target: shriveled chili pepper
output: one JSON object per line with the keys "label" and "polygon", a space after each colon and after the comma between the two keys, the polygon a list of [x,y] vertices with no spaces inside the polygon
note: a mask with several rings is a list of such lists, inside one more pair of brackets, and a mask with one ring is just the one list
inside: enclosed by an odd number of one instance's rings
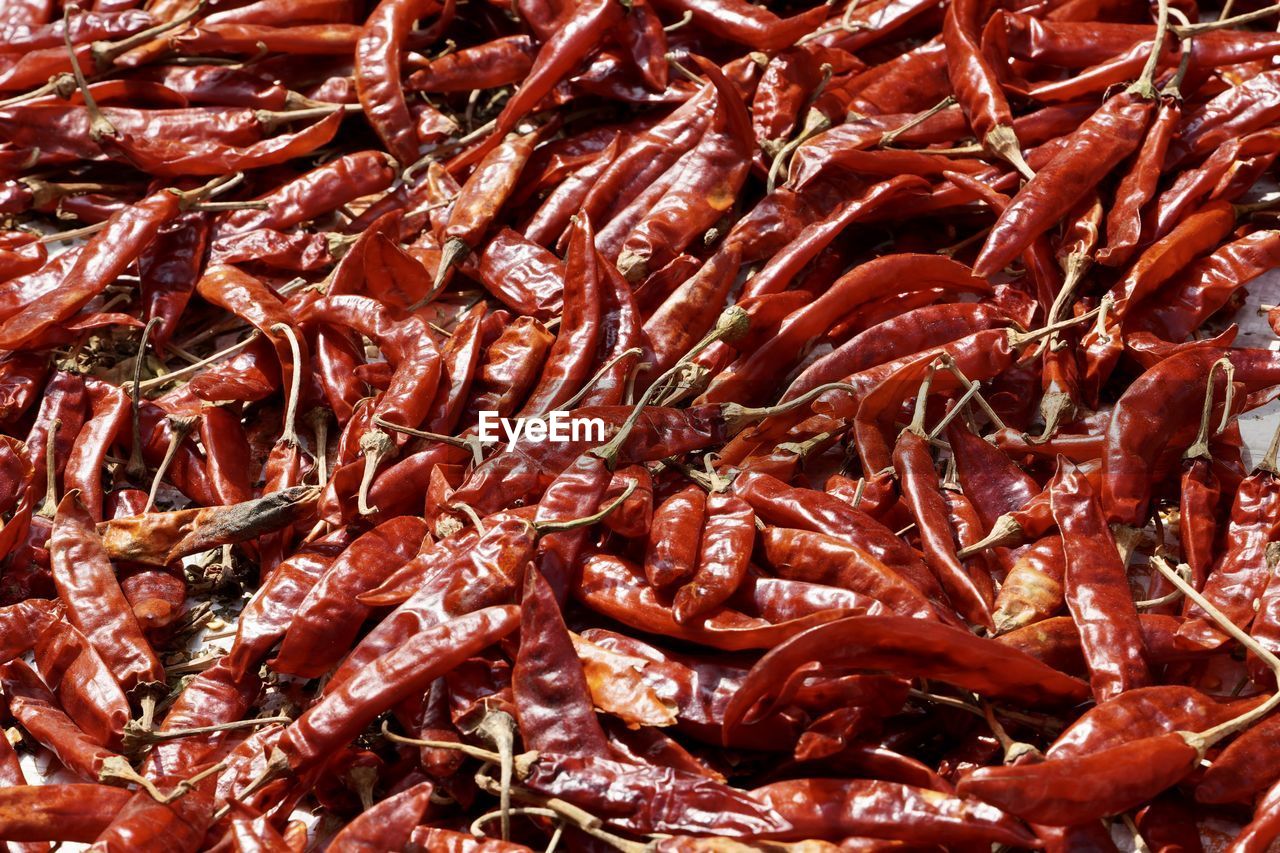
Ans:
{"label": "shriveled chili pepper", "polygon": [[984,5],[978,0],[965,0],[949,7],[945,15],[942,34],[947,51],[947,70],[956,99],[964,110],[975,133],[984,147],[1013,165],[1017,170],[1030,177],[1031,173],[1022,156],[1019,141],[1013,130],[1012,114],[997,75],[980,48],[978,30]]}
{"label": "shriveled chili pepper", "polygon": [[589,376],[599,336],[603,282],[599,258],[594,249],[594,233],[589,222],[581,217],[571,228],[572,237],[566,262],[564,304],[565,311],[556,339],[549,352],[536,386],[531,391],[520,410],[523,416],[540,416],[573,396]]}
{"label": "shriveled chili pepper", "polygon": [[[1003,767],[980,768],[961,780],[956,792],[984,800],[1024,819],[1051,825],[1072,825],[1126,810],[1149,799],[1184,778],[1195,766],[1202,754],[1179,731],[1135,740],[1085,756]],[[1075,787],[1075,797],[1063,797],[1063,787],[1070,779],[1087,778],[1094,782],[1088,787]]]}
{"label": "shriveled chili pepper", "polygon": [[578,65],[591,47],[621,20],[622,10],[615,0],[595,0],[575,7],[556,28],[554,33],[541,47],[531,69],[514,96],[509,99],[496,119],[493,129],[483,142],[453,159],[449,164],[450,171],[454,171],[477,161],[495,147],[538,102]]}
{"label": "shriveled chili pepper", "polygon": [[730,598],[745,578],[755,537],[755,515],[749,504],[740,497],[717,492],[708,496],[705,505],[705,519],[699,538],[697,563],[688,581],[677,590],[673,602],[673,615],[678,622],[686,623],[703,616]]}
{"label": "shriveled chili pepper", "polygon": [[93,520],[72,492],[59,503],[50,541],[51,563],[60,598],[66,605],[69,620],[85,634],[124,688],[129,691],[140,685],[164,681],[164,670],[137,622],[121,591],[108,557],[108,552],[93,526]]}
{"label": "shriveled chili pepper", "polygon": [[421,692],[441,673],[515,629],[519,623],[518,609],[513,607],[494,607],[463,616],[420,633],[395,650],[373,661],[329,694],[286,729],[278,747],[288,759],[288,766],[294,774],[305,774],[318,769],[342,746],[354,737],[379,714],[416,691]]}
{"label": "shriveled chili pepper", "polygon": [[306,677],[320,676],[337,661],[354,639],[369,610],[355,600],[359,594],[375,587],[416,554],[427,532],[426,522],[412,517],[401,517],[383,523],[355,540],[327,569],[298,605],[284,634],[279,652],[270,664],[274,669]]}
{"label": "shriveled chili pepper", "polygon": [[1081,642],[1089,667],[1095,696],[1102,701],[1126,690],[1146,685],[1151,677],[1144,655],[1144,644],[1122,562],[1097,499],[1085,478],[1070,463],[1063,461],[1050,488],[1054,518],[1062,532],[1066,566],[1064,577],[1064,597],[1080,630]]}

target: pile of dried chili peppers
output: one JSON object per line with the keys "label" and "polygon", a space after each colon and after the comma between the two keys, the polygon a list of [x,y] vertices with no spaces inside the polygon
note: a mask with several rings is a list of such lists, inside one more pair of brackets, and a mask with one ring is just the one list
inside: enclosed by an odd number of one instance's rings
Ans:
{"label": "pile of dried chili peppers", "polygon": [[0,847],[31,852],[69,841],[105,851],[608,851],[1043,850],[1266,851],[1280,838],[1280,473],[1276,442],[1251,468],[1238,420],[1280,390],[1280,352],[1234,345],[1248,285],[1280,262],[1274,163],[1280,151],[1280,8],[1241,1],[1205,13],[1189,0],[875,0],[757,5],[741,0],[138,0],[0,0],[0,725]]}

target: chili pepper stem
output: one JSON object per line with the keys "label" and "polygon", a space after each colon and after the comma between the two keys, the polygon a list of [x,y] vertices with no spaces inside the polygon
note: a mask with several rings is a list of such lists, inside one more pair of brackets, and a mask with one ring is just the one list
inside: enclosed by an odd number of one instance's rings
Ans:
{"label": "chili pepper stem", "polygon": [[1023,157],[1019,141],[1012,127],[1007,125],[998,125],[989,131],[983,140],[983,147],[1012,165],[1028,182],[1035,177],[1035,173]]}
{"label": "chili pepper stem", "polygon": [[[576,405],[618,364],[626,358],[638,358],[643,355],[643,349],[633,347],[623,352],[611,359],[592,376],[574,396],[557,406],[555,410],[570,410]],[[550,414],[550,410],[538,416],[540,418]]]}
{"label": "chili pepper stem", "polygon": [[[70,26],[64,26],[62,36],[69,55],[70,64],[77,88],[81,91],[90,119],[89,135],[95,142],[107,137],[119,137],[119,132],[101,112],[91,92],[70,37]],[[66,7],[69,15],[74,8],[76,14],[80,14],[79,8],[73,4]]]}
{"label": "chili pepper stem", "polygon": [[1009,333],[1010,346],[1021,347],[1066,328],[1081,324],[1091,319],[1105,317],[1105,309],[1109,309],[1111,303],[1108,297],[1104,297],[1101,304],[1097,307],[1078,316],[1047,325],[1029,332],[1019,332],[1010,328]]}
{"label": "chili pepper stem", "polygon": [[57,434],[61,427],[61,419],[56,419],[51,422],[45,445],[45,462],[46,484],[45,494],[42,504],[35,514],[42,517],[51,519],[55,516],[58,503],[56,481],[56,440]]}
{"label": "chili pepper stem", "polygon": [[510,841],[510,828],[511,790],[512,784],[515,722],[510,714],[499,710],[486,713],[476,730],[478,734],[488,739],[495,747],[499,756],[501,832],[503,841]]}
{"label": "chili pepper stem", "polygon": [[[242,790],[235,793],[234,799],[242,801],[268,784],[289,772],[290,766],[287,756],[279,747],[274,747],[268,758],[266,765],[260,773]],[[220,821],[230,810],[230,805],[224,805],[214,816],[214,822]]]}
{"label": "chili pepper stem", "polygon": [[625,502],[635,490],[638,484],[635,480],[629,480],[622,493],[599,511],[591,515],[569,520],[532,522],[533,526],[540,534],[550,531],[559,531],[570,530],[590,526],[602,520],[609,515]]}
{"label": "chili pepper stem", "polygon": [[972,395],[997,429],[1006,429],[1005,424],[1002,420],[978,390],[978,383],[972,381],[959,369],[954,360],[949,354],[944,353],[939,357],[939,361],[945,369],[955,377],[965,389],[966,393],[973,391]]}
{"label": "chili pepper stem", "polygon": [[665,384],[676,375],[699,354],[714,343],[721,340],[731,342],[745,335],[749,325],[748,314],[739,306],[731,306],[721,313],[714,327],[677,362],[653,382],[633,408],[631,413],[610,441],[590,452],[606,461],[611,470],[622,447],[647,406],[660,394],[665,392]]}
{"label": "chili pepper stem", "polygon": [[133,389],[131,405],[132,429],[132,446],[125,472],[128,477],[135,481],[141,481],[146,472],[141,433],[140,413],[141,395],[141,379],[142,367],[148,340],[152,330],[161,320],[157,317],[153,317],[144,328],[138,347],[132,378]]}
{"label": "chili pepper stem", "polygon": [[[409,738],[391,731],[388,722],[384,720],[381,727],[381,732],[384,737],[394,743],[412,746],[452,750],[488,763],[499,764],[502,758],[498,752],[460,742]],[[517,779],[523,779],[528,776],[532,765],[538,760],[539,754],[535,751],[527,751],[513,756],[513,771]]]}
{"label": "chili pepper stem", "polygon": [[150,512],[154,504],[160,486],[180,447],[199,420],[197,416],[170,416],[168,420],[171,431],[170,439],[164,456],[153,477],[143,512]]}
{"label": "chili pepper stem", "polygon": [[267,133],[273,133],[281,126],[292,122],[326,118],[336,112],[356,112],[360,110],[360,104],[338,104],[338,105],[286,111],[255,110],[255,118],[262,125]]}
{"label": "chili pepper stem", "polygon": [[1229,359],[1222,358],[1211,365],[1206,382],[1206,389],[1198,431],[1194,441],[1183,455],[1183,459],[1211,458],[1208,442],[1214,395],[1214,375],[1221,366],[1226,378],[1226,398],[1224,402],[1224,425],[1229,414],[1233,397],[1232,384],[1234,368]]}
{"label": "chili pepper stem", "polygon": [[1009,513],[998,517],[993,524],[991,531],[982,539],[958,550],[957,554],[962,560],[989,548],[1015,545],[1025,541],[1025,532],[1021,525]]}
{"label": "chili pepper stem", "polygon": [[1159,65],[1159,58],[1167,35],[1169,7],[1168,0],[1158,0],[1158,6],[1156,30],[1146,62],[1139,77],[1126,91],[1152,101],[1159,96],[1154,83],[1154,77]]}
{"label": "chili pepper stem", "polygon": [[133,49],[154,40],[158,36],[183,26],[203,14],[208,0],[200,0],[193,9],[173,19],[140,31],[118,41],[97,41],[92,43],[90,53],[96,69],[102,72],[113,64],[115,59]]}
{"label": "chili pepper stem", "polygon": [[928,434],[924,428],[924,422],[927,409],[927,402],[937,366],[940,360],[936,360],[929,367],[927,372],[917,391],[916,399],[913,411],[912,420],[904,430],[926,438]]}
{"label": "chili pepper stem", "polygon": [[725,403],[720,407],[730,433],[739,431],[749,423],[788,412],[806,405],[828,392],[836,391],[857,392],[857,387],[846,383],[835,382],[820,385],[789,401],[768,407],[746,407],[736,403]]}
{"label": "chili pepper stem", "polygon": [[385,420],[380,416],[375,416],[373,420],[374,424],[391,431],[427,440],[435,441],[452,446],[471,451],[477,465],[483,460],[483,444],[478,436],[472,435],[465,438],[411,428]]}
{"label": "chili pepper stem", "polygon": [[378,508],[368,503],[369,493],[374,477],[381,462],[395,450],[395,443],[386,433],[379,429],[372,429],[363,434],[358,442],[364,457],[365,463],[358,495],[358,510],[361,515],[370,515],[377,512]]}
{"label": "chili pepper stem", "polygon": [[[76,88],[75,76],[67,71],[51,76],[49,81],[37,88],[13,97],[0,101],[0,108],[6,107],[50,95],[54,95],[63,99],[69,98]],[[33,153],[38,159],[38,152]]]}
{"label": "chili pepper stem", "polygon": [[141,382],[137,385],[140,391],[148,391],[154,388],[185,377],[225,358],[238,354],[256,339],[260,333],[255,329],[249,336],[239,342],[179,369]]}
{"label": "chili pepper stem", "polygon": [[[603,822],[597,817],[575,805],[559,798],[544,796],[520,787],[512,787],[512,797],[553,811],[584,832],[624,853],[646,853],[650,849],[648,845],[622,838],[601,828]],[[477,776],[477,784],[488,793],[494,793],[494,781],[487,777]]]}
{"label": "chili pepper stem", "polygon": [[136,784],[158,802],[165,802],[165,795],[149,780],[139,774],[123,756],[113,755],[103,759],[99,773],[99,781],[108,784]]}
{"label": "chili pepper stem", "polygon": [[44,243],[65,242],[77,240],[82,237],[91,235],[103,230],[107,225],[106,221],[76,229],[59,232],[41,237],[39,242]]}
{"label": "chili pepper stem", "polygon": [[211,734],[247,728],[253,728],[275,724],[289,724],[293,719],[285,715],[234,721],[217,725],[158,731],[151,730],[147,724],[130,721],[125,728],[125,748],[127,752],[134,752],[143,747],[159,742],[205,734]]}
{"label": "chili pepper stem", "polygon": [[[1151,562],[1161,574],[1191,601],[1199,607],[1226,633],[1265,663],[1280,681],[1280,660],[1252,637],[1241,629],[1190,584],[1161,557],[1153,555]],[[1280,706],[1280,692],[1276,692],[1262,704],[1235,718],[1201,732],[1179,732],[1187,742],[1198,749],[1202,756],[1215,743],[1263,718]]]}
{"label": "chili pepper stem", "polygon": [[1280,3],[1230,18],[1222,18],[1216,21],[1192,24],[1174,27],[1173,32],[1178,38],[1183,38],[1217,30],[1236,26],[1267,18],[1280,13]]}
{"label": "chili pepper stem", "polygon": [[311,423],[315,437],[315,459],[318,485],[325,485],[328,480],[328,471],[327,446],[329,419],[328,414],[323,408],[317,408],[308,413],[307,420]]}
{"label": "chili pepper stem", "polygon": [[898,137],[903,133],[919,125],[925,121],[956,103],[955,95],[949,95],[941,101],[928,109],[917,114],[903,124],[882,134],[878,145],[883,148],[891,147]]}
{"label": "chili pepper stem", "polygon": [[1261,470],[1269,472],[1274,476],[1280,476],[1280,468],[1277,464],[1277,457],[1280,452],[1280,427],[1278,427],[1275,433],[1273,433],[1272,439],[1264,456],[1255,466],[1255,470]]}
{"label": "chili pepper stem", "polygon": [[[1182,100],[1181,86],[1189,70],[1193,53],[1192,46],[1193,36],[1189,34],[1184,36],[1178,35],[1175,27],[1174,34],[1180,41],[1181,55],[1178,66],[1173,76],[1160,91],[1161,97],[1168,97],[1177,100]],[[1170,7],[1169,14],[1176,18],[1182,26],[1190,26],[1190,21],[1181,10]],[[1230,7],[1230,0],[1226,6]]]}
{"label": "chili pepper stem", "polygon": [[453,267],[462,262],[471,251],[471,247],[464,241],[458,238],[449,238],[442,248],[439,263],[433,281],[431,291],[418,302],[423,305],[427,304],[442,290]]}
{"label": "chili pepper stem", "polygon": [[289,341],[292,362],[291,381],[284,422],[281,435],[278,440],[294,448],[299,444],[296,429],[296,416],[301,388],[302,361],[300,345],[295,332],[288,324],[279,323],[272,326],[271,330],[283,334]]}
{"label": "chili pepper stem", "polygon": [[971,399],[978,395],[979,387],[977,383],[973,383],[946,413],[939,422],[925,437],[931,442],[937,441],[938,437],[964,408]]}
{"label": "chili pepper stem", "polygon": [[821,112],[810,109],[806,112],[804,125],[796,137],[780,147],[772,158],[766,180],[766,193],[772,193],[776,187],[778,176],[790,161],[791,156],[804,142],[830,127],[831,121]]}

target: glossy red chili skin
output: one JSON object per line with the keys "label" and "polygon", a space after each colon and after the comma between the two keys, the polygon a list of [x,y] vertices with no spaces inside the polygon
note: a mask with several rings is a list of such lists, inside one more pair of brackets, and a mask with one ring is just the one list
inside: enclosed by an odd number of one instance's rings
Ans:
{"label": "glossy red chili skin", "polygon": [[745,579],[756,533],[754,512],[746,501],[737,496],[714,493],[706,499],[706,519],[699,538],[698,562],[688,582],[677,590],[673,602],[673,613],[679,623],[688,623],[709,612],[730,598]]}
{"label": "glossy red chili skin", "polygon": [[655,588],[663,589],[688,579],[696,568],[699,545],[706,509],[706,494],[699,486],[691,485],[672,495],[656,508],[645,551],[644,568],[647,579]]}
{"label": "glossy red chili skin", "polygon": [[[1177,732],[1136,740],[1083,757],[980,769],[961,780],[956,792],[984,800],[1026,820],[1053,825],[1070,825],[1100,818],[1144,802],[1175,784],[1189,774],[1200,759],[1200,753]],[[1070,787],[1072,779],[1091,778],[1093,785],[1071,787],[1074,796],[1063,797],[1064,786]]]}
{"label": "glossy red chili skin", "polygon": [[1150,683],[1151,677],[1145,657],[1145,645],[1129,588],[1126,572],[1100,506],[1086,478],[1071,464],[1063,461],[1050,489],[1054,519],[1061,530],[1067,562],[1063,583],[1066,601],[1078,626],[1096,698],[1102,702],[1124,691]]}
{"label": "glossy red chili skin", "polygon": [[916,521],[927,563],[957,611],[974,624],[993,628],[990,605],[958,559],[954,537],[928,445],[924,437],[907,429],[899,436],[894,448],[894,465],[904,500]]}
{"label": "glossy red chili skin", "polygon": [[1111,98],[1068,139],[1062,151],[1038,171],[1036,177],[1020,191],[994,227],[974,265],[975,274],[989,276],[1000,270],[1021,253],[1033,239],[1053,225],[1066,207],[1071,206],[1093,188],[1114,167],[1133,152],[1141,142],[1152,106],[1150,101],[1124,92]]}

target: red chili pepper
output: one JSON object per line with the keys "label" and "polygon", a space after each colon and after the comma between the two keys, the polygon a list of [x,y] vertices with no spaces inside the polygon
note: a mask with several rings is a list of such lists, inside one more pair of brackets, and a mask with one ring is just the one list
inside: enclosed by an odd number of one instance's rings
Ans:
{"label": "red chili pepper", "polygon": [[738,496],[713,493],[706,500],[705,520],[699,540],[698,559],[692,575],[686,583],[677,590],[673,602],[673,614],[677,622],[685,624],[704,616],[729,599],[745,579],[755,536],[755,515],[748,503]]}
{"label": "red chili pepper", "polygon": [[[1136,740],[1078,758],[1064,758],[1004,767],[981,768],[962,779],[957,788],[958,794],[976,797],[1027,820],[1053,825],[1074,825],[1126,810],[1148,800],[1186,777],[1201,759],[1201,752],[1186,740],[1180,731]],[[1078,778],[1090,778],[1094,784],[1073,788],[1073,796],[1063,796],[1064,786]]]}
{"label": "red chili pepper", "polygon": [[455,172],[477,161],[495,147],[516,125],[529,112],[563,79],[579,65],[582,59],[622,18],[622,8],[613,0],[592,0],[576,7],[559,22],[554,32],[541,47],[531,69],[514,96],[509,99],[496,119],[493,130],[480,145],[472,147],[448,163],[449,171]]}
{"label": "red chili pepper", "polygon": [[584,217],[571,227],[572,237],[566,259],[564,305],[565,312],[555,341],[550,350],[537,383],[520,409],[521,417],[535,417],[547,413],[572,397],[591,374],[596,349],[601,332],[600,326],[603,283],[599,257],[593,248],[594,240],[591,225]]}
{"label": "red chili pepper", "polygon": [[164,681],[164,670],[136,621],[121,591],[103,544],[93,527],[93,520],[72,492],[59,503],[50,541],[51,564],[60,597],[66,606],[69,620],[85,634],[124,688],[129,691],[141,684]]}
{"label": "red chili pepper", "polygon": [[512,690],[521,736],[526,747],[542,753],[609,758],[611,754],[608,743],[596,717],[585,677],[561,615],[554,588],[537,568],[530,567],[525,573],[521,606],[521,644],[512,669]]}
{"label": "red chili pepper", "polygon": [[275,670],[305,677],[318,677],[338,661],[354,639],[370,610],[356,601],[358,595],[373,588],[416,554],[427,532],[425,521],[409,517],[401,517],[384,523],[353,541],[324,572],[298,605],[283,636],[280,649],[270,664]]}
{"label": "red chili pepper", "polygon": [[999,271],[1022,252],[1033,239],[1052,227],[1064,209],[1076,203],[1098,184],[1103,177],[1137,148],[1146,129],[1152,102],[1138,95],[1125,92],[1112,97],[1068,139],[1060,152],[1037,172],[1035,177],[1014,198],[1011,204],[999,217],[974,264],[975,274],[986,277]]}
{"label": "red chili pepper", "polygon": [[290,769],[296,775],[305,775],[322,767],[335,751],[359,734],[366,725],[391,706],[417,692],[421,692],[440,674],[514,630],[519,625],[519,610],[513,607],[493,607],[463,616],[418,634],[395,650],[371,662],[310,708],[284,731],[278,748],[287,756]]}

